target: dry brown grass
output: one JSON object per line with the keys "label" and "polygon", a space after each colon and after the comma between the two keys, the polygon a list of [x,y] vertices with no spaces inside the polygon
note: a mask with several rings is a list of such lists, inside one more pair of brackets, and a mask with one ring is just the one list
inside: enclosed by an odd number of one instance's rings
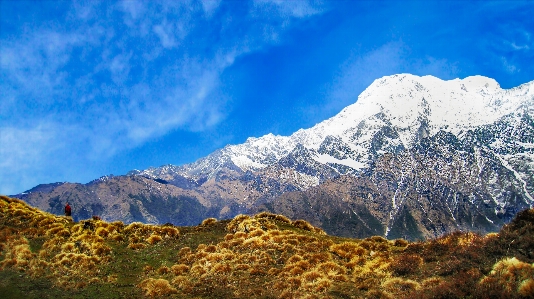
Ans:
{"label": "dry brown grass", "polygon": [[133,250],[138,250],[146,248],[146,245],[142,243],[129,243],[128,248],[132,249]]}
{"label": "dry brown grass", "polygon": [[420,268],[423,263],[423,258],[417,254],[408,254],[404,253],[397,256],[391,263],[390,268],[395,274],[400,276],[412,274],[416,272]]}
{"label": "dry brown grass", "polygon": [[[33,277],[46,277],[52,280],[56,286],[67,288],[82,288],[93,282],[101,281],[100,274],[96,269],[101,265],[107,264],[110,260],[112,249],[104,243],[105,239],[111,232],[115,233],[120,224],[116,223],[112,225],[98,220],[91,230],[84,229],[83,223],[73,224],[70,219],[46,213],[30,207],[21,201],[2,197],[0,201],[1,221],[6,225],[10,225],[18,234],[6,237],[6,242],[1,246],[5,257],[1,263],[3,268],[7,267],[25,272]],[[38,238],[42,240],[40,246],[33,252],[26,238]]]}
{"label": "dry brown grass", "polygon": [[151,234],[147,239],[147,243],[151,244],[152,245],[159,243],[163,239],[160,235],[156,234]]}
{"label": "dry brown grass", "polygon": [[203,220],[201,224],[201,226],[209,226],[213,225],[217,223],[217,219],[215,218],[208,218],[204,220]]}
{"label": "dry brown grass", "polygon": [[332,245],[330,248],[331,251],[340,257],[349,260],[356,257],[366,255],[368,251],[360,246],[360,245],[354,242],[342,242],[344,243],[336,244]]}
{"label": "dry brown grass", "polygon": [[[292,221],[280,215],[263,213],[253,216],[241,215],[227,222],[225,231],[223,223],[208,219],[202,224],[205,228],[185,228],[182,236],[177,227],[115,222],[111,223],[92,219],[77,223],[27,207],[22,201],[1,199],[0,204],[3,225],[0,231],[1,268],[5,270],[21,271],[29,276],[50,279],[59,289],[82,290],[96,284],[100,287],[107,284],[123,283],[124,276],[112,272],[122,267],[115,264],[118,254],[136,272],[131,275],[133,283],[144,296],[152,297],[209,298],[216,294],[221,298],[473,298],[528,298],[533,296],[534,285],[532,261],[528,260],[534,218],[530,213],[523,213],[520,219],[510,224],[501,233],[484,236],[468,233],[455,233],[430,241],[413,243],[400,239],[389,241],[381,237],[373,237],[362,240],[346,239],[327,236],[305,221]],[[515,253],[518,257],[512,258],[505,253]]]}
{"label": "dry brown grass", "polygon": [[31,261],[35,258],[35,254],[31,252],[29,244],[26,238],[22,237],[16,237],[12,238],[9,238],[4,245],[4,253],[5,251],[4,260],[0,263],[1,269],[4,269],[10,267],[20,271],[28,270]]}
{"label": "dry brown grass", "polygon": [[484,287],[494,288],[492,287],[503,287],[505,291],[512,294],[517,293],[525,297],[534,297],[534,264],[523,263],[515,258],[507,258],[500,261],[495,264],[491,273],[482,280],[481,283]]}
{"label": "dry brown grass", "polygon": [[139,288],[143,289],[145,296],[153,297],[160,296],[164,296],[177,293],[178,292],[175,288],[170,285],[169,280],[161,279],[147,278],[137,285]]}

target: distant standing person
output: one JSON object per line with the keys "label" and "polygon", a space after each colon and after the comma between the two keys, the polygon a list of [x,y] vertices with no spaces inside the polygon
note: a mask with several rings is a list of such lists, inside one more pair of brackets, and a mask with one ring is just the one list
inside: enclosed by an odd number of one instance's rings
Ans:
{"label": "distant standing person", "polygon": [[65,216],[71,216],[71,208],[68,202],[67,201],[65,208]]}

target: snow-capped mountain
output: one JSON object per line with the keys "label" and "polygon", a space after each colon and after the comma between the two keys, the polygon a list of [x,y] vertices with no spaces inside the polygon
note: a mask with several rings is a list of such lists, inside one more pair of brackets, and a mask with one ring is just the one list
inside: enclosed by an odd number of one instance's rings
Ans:
{"label": "snow-capped mountain", "polygon": [[[500,152],[504,161],[508,161],[512,156],[505,155],[502,148],[522,146],[531,149],[533,145],[531,140],[523,140],[521,136],[513,136],[514,132],[521,130],[521,118],[523,114],[531,116],[534,109],[534,82],[528,83],[512,89],[502,89],[495,80],[480,76],[444,81],[432,76],[419,77],[407,74],[401,74],[378,79],[361,94],[356,102],[342,110],[339,114],[308,129],[302,129],[289,136],[277,136],[269,134],[259,138],[249,138],[244,144],[230,145],[194,163],[179,167],[167,166],[145,170],[139,173],[150,176],[159,177],[165,174],[178,175],[196,180],[211,176],[223,167],[231,165],[242,171],[257,171],[277,163],[299,145],[309,150],[312,159],[316,162],[332,166],[340,175],[348,172],[355,173],[368,166],[370,161],[378,155],[388,152],[397,152],[410,148],[421,139],[444,131],[460,137],[469,132],[504,121],[512,125],[509,134],[499,131],[500,136],[487,146]],[[534,157],[530,149],[520,153],[530,159]]]}
{"label": "snow-capped mountain", "polygon": [[[266,135],[259,138],[250,138],[242,144],[227,146],[193,163],[180,166],[169,165],[130,172],[127,176],[113,177],[86,185],[41,187],[19,196],[31,203],[44,207],[46,201],[63,199],[71,201],[81,197],[76,190],[82,188],[86,197],[97,193],[104,216],[111,220],[114,214],[106,214],[106,205],[113,205],[112,195],[120,199],[120,205],[129,207],[121,219],[157,222],[182,222],[188,206],[199,216],[189,221],[197,222],[207,215],[225,219],[239,213],[249,213],[266,210],[297,218],[303,218],[333,234],[361,237],[376,234],[390,237],[425,238],[456,230],[496,231],[520,210],[534,205],[534,81],[511,89],[502,89],[495,80],[480,76],[445,81],[431,76],[420,77],[406,74],[378,78],[358,97],[357,101],[334,116],[308,129],[302,129],[289,136]],[[156,203],[165,209],[153,209]],[[173,213],[182,217],[174,220]]]}

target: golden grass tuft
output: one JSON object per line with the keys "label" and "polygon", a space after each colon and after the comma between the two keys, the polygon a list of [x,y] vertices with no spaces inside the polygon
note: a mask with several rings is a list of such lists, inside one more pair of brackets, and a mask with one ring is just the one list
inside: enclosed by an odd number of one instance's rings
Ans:
{"label": "golden grass tuft", "polygon": [[181,257],[188,255],[192,253],[192,251],[190,247],[184,247],[180,249],[178,253],[178,256]]}
{"label": "golden grass tuft", "polygon": [[240,264],[242,263],[238,264],[234,267],[235,270],[240,271],[246,271],[250,269],[250,265],[246,264]]}
{"label": "golden grass tuft", "polygon": [[217,247],[214,245],[210,245],[206,246],[203,250],[206,252],[213,253],[217,251]]}
{"label": "golden grass tuft", "polygon": [[263,235],[266,233],[263,230],[259,229],[255,229],[251,231],[248,235],[250,237],[258,237]]}
{"label": "golden grass tuft", "polygon": [[391,299],[398,298],[383,290],[375,289],[373,289],[368,291],[365,297],[367,299]]}
{"label": "golden grass tuft", "polygon": [[323,274],[316,270],[312,270],[312,271],[305,272],[302,276],[303,279],[307,282],[313,282],[323,277]]}
{"label": "golden grass tuft", "polygon": [[70,232],[62,225],[60,224],[58,224],[48,229],[45,234],[48,236],[55,236],[68,237],[70,236]]}
{"label": "golden grass tuft", "polygon": [[300,220],[296,220],[291,223],[294,226],[298,228],[312,232],[315,232],[315,227],[305,220],[299,219]]}
{"label": "golden grass tuft", "polygon": [[216,275],[226,275],[232,272],[233,269],[232,268],[229,264],[225,263],[217,263],[212,267],[211,272]]}
{"label": "golden grass tuft", "polygon": [[178,264],[171,266],[171,268],[172,274],[173,272],[175,276],[178,276],[186,274],[189,270],[189,266],[184,264]]}
{"label": "golden grass tuft", "polygon": [[145,296],[153,297],[160,296],[166,296],[178,293],[177,289],[171,286],[168,280],[164,279],[159,279],[150,278],[143,280],[140,284],[136,285],[144,291]]}
{"label": "golden grass tuft", "polygon": [[193,284],[189,279],[187,276],[183,276],[181,275],[176,277],[172,280],[172,284],[176,286],[184,293],[191,293],[193,290],[194,285]]}
{"label": "golden grass tuft", "polygon": [[390,279],[385,280],[382,284],[383,289],[388,292],[394,294],[406,294],[414,291],[420,288],[420,284],[414,280],[398,278],[399,277],[395,277]]}
{"label": "golden grass tuft", "polygon": [[152,245],[156,244],[163,240],[163,239],[160,235],[154,234],[153,234],[148,237],[147,242],[148,243]]}
{"label": "golden grass tuft", "polygon": [[237,231],[239,226],[243,221],[251,219],[251,217],[247,215],[242,214],[235,216],[228,224],[226,230],[233,233]]}
{"label": "golden grass tuft", "polygon": [[246,236],[248,235],[244,232],[240,231],[238,232],[237,232],[233,235],[233,239],[244,238],[248,237]]}
{"label": "golden grass tuft", "polygon": [[339,244],[335,244],[331,246],[330,247],[330,251],[342,258],[349,259],[349,260],[355,257],[362,256],[367,254],[367,251],[358,244],[351,242],[346,241]]}
{"label": "golden grass tuft", "polygon": [[534,278],[532,278],[530,279],[524,280],[524,281],[520,283],[518,289],[518,293],[522,296],[526,298],[533,298],[534,296]]}
{"label": "golden grass tuft", "polygon": [[159,229],[159,233],[167,238],[174,238],[178,236],[179,236],[179,231],[176,227],[170,226],[164,226]]}
{"label": "golden grass tuft", "polygon": [[71,242],[68,242],[64,243],[61,247],[61,251],[66,252],[74,251],[76,248],[75,243]]}
{"label": "golden grass tuft", "polygon": [[163,275],[171,273],[171,269],[170,268],[166,266],[161,266],[163,267],[160,267],[157,271],[158,274]]}
{"label": "golden grass tuft", "polygon": [[123,235],[118,233],[115,233],[111,235],[111,239],[117,242],[123,242],[125,239]]}
{"label": "golden grass tuft", "polygon": [[101,237],[91,232],[90,232],[87,231],[82,234],[74,238],[75,241],[80,241],[90,243],[100,243],[104,242],[104,239]]}
{"label": "golden grass tuft", "polygon": [[291,224],[291,220],[287,217],[282,215],[276,215],[275,221],[276,220],[289,224]]}
{"label": "golden grass tuft", "polygon": [[102,243],[93,243],[92,246],[92,253],[97,256],[103,256],[108,254],[111,252],[111,248],[108,246]]}
{"label": "golden grass tuft", "polygon": [[206,273],[208,272],[202,265],[196,264],[192,266],[189,272],[191,276],[196,277],[200,277]]}
{"label": "golden grass tuft", "polygon": [[340,278],[339,275],[343,275],[347,272],[345,268],[332,261],[326,261],[328,262],[324,262],[317,265],[316,268],[319,272],[326,274],[328,277],[333,278],[333,277]]}
{"label": "golden grass tuft", "polygon": [[111,226],[116,230],[120,230],[124,229],[125,225],[122,221],[114,221],[110,223],[109,222],[110,226]]}
{"label": "golden grass tuft", "polygon": [[148,233],[152,231],[150,225],[146,225],[140,222],[132,222],[124,228],[123,232],[126,234],[131,234],[144,236],[149,234]]}
{"label": "golden grass tuft", "polygon": [[303,260],[305,259],[301,256],[302,255],[296,254],[292,256],[287,260],[287,264],[293,264]]}
{"label": "golden grass tuft", "polygon": [[395,239],[393,242],[393,246],[398,247],[407,247],[409,243],[407,240],[403,239]]}
{"label": "golden grass tuft", "polygon": [[507,292],[514,293],[516,292],[529,294],[530,295],[534,295],[534,293],[529,293],[533,291],[534,268],[534,264],[530,264],[520,261],[514,257],[515,258],[506,258],[496,263],[489,275],[482,279],[481,284],[491,287],[493,285],[502,286]]}
{"label": "golden grass tuft", "polygon": [[309,253],[304,254],[303,257],[311,263],[313,264],[317,264],[327,262],[332,260],[332,256],[330,253],[326,252],[316,252],[316,253],[313,251],[321,250],[321,246],[320,248],[319,245],[316,245],[311,248],[308,248],[308,246],[304,246],[306,251]]}
{"label": "golden grass tuft", "polygon": [[201,224],[201,226],[209,226],[213,225],[217,223],[217,219],[215,218],[208,218],[204,220],[203,220]]}
{"label": "golden grass tuft", "polygon": [[145,244],[141,243],[130,243],[128,246],[129,249],[136,250],[144,249],[146,246]]}
{"label": "golden grass tuft", "polygon": [[417,254],[404,253],[397,256],[391,263],[389,269],[393,271],[396,275],[400,275],[400,276],[412,274],[416,272],[420,267],[423,263],[423,258]]}
{"label": "golden grass tuft", "polygon": [[110,233],[108,229],[106,227],[102,227],[102,226],[97,228],[95,233],[99,236],[104,238],[108,237]]}
{"label": "golden grass tuft", "polygon": [[324,278],[319,278],[319,279],[311,283],[307,284],[306,288],[319,293],[323,293],[327,292],[330,288],[332,284],[332,282],[330,279],[326,278],[322,277]]}
{"label": "golden grass tuft", "polygon": [[265,212],[261,212],[255,215],[254,214],[254,218],[259,219],[257,218],[262,218],[275,219],[277,215],[277,214],[272,213],[264,211]]}

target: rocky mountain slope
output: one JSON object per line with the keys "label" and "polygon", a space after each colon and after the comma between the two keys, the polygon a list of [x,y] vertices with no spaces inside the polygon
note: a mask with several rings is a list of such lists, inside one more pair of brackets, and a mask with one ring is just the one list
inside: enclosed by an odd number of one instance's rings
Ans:
{"label": "rocky mountain slope", "polygon": [[305,219],[333,234],[357,237],[381,235],[391,238],[402,237],[413,239],[438,236],[454,230],[496,231],[518,211],[534,206],[534,81],[511,89],[501,89],[495,80],[479,76],[445,81],[429,76],[421,77],[403,74],[378,79],[361,94],[355,104],[348,106],[337,115],[308,129],[302,129],[289,136],[268,135],[258,138],[250,138],[243,144],[227,146],[194,163],[180,166],[169,165],[140,171],[136,169],[125,176],[107,178],[87,184],[58,184],[38,187],[16,196],[47,211],[58,212],[59,202],[74,201],[81,218],[96,213],[109,220],[141,220],[154,223],[196,224],[204,217],[229,218],[241,213],[268,211]]}

